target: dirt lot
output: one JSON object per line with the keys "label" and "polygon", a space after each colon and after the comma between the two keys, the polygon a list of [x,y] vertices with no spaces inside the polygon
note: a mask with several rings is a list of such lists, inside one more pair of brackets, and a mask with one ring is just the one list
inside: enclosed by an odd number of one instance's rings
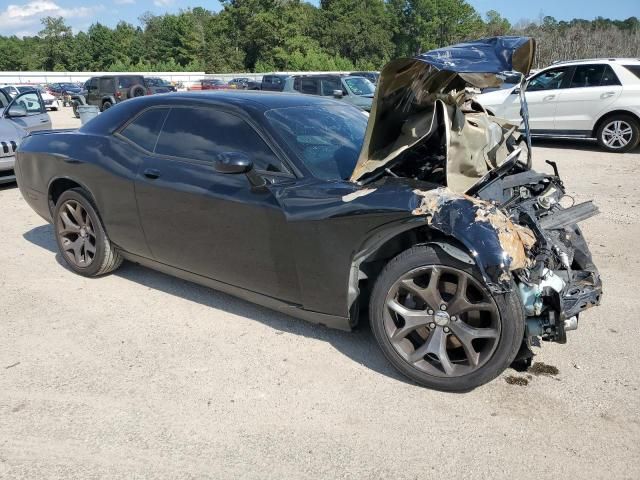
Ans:
{"label": "dirt lot", "polygon": [[[543,159],[555,160],[577,200],[594,198],[603,212],[583,225],[604,279],[604,305],[583,315],[578,331],[570,333],[568,345],[544,344],[536,360],[559,370],[541,368],[529,375],[510,370],[488,385],[467,394],[445,394],[420,388],[402,379],[383,359],[368,328],[349,334],[314,326],[211,290],[128,263],[113,275],[95,280],[79,277],[61,266],[50,227],[26,206],[15,186],[0,187],[0,478],[121,479],[144,478],[346,478],[355,479],[480,478],[573,478],[640,479],[640,355],[638,325],[640,262],[640,152],[609,156],[588,143],[538,142],[535,151],[537,168],[546,168]],[[74,126],[68,108],[54,115],[54,127]]]}

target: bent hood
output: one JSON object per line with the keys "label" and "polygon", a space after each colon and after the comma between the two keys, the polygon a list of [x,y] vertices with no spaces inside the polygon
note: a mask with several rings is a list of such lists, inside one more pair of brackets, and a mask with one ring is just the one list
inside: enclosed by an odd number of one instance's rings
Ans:
{"label": "bent hood", "polygon": [[517,134],[517,125],[487,115],[473,99],[467,87],[482,88],[501,85],[506,72],[516,71],[527,76],[532,64],[535,50],[535,41],[527,37],[493,37],[434,50],[411,59],[400,59],[389,62],[382,70],[375,95],[362,149],[350,180],[357,181],[397,160],[401,161],[404,152],[428,139],[441,145],[446,164],[447,185],[457,191],[464,191],[490,170],[500,164],[515,147],[507,145],[510,138]]}

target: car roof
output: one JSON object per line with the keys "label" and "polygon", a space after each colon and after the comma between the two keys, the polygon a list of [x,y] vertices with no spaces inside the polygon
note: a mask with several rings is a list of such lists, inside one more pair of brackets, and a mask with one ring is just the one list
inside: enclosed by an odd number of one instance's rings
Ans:
{"label": "car roof", "polygon": [[613,63],[626,65],[627,64],[640,64],[640,59],[636,58],[591,58],[589,59],[580,59],[560,61],[553,62],[550,66],[567,65],[578,65],[582,64],[603,63]]}

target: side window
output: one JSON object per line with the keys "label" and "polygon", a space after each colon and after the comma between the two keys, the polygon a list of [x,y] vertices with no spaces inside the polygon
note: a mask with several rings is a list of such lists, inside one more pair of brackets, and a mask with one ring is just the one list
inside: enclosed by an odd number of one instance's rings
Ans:
{"label": "side window", "polygon": [[99,91],[102,92],[109,92],[113,90],[114,79],[112,78],[100,78],[99,81]]}
{"label": "side window", "polygon": [[575,88],[596,87],[600,85],[604,70],[604,65],[600,64],[601,65],[581,65],[577,66],[570,84],[570,88]]}
{"label": "side window", "polygon": [[88,87],[88,91],[93,92],[94,92],[97,90],[98,80],[97,78],[91,78],[89,81]]}
{"label": "side window", "polygon": [[317,79],[311,78],[302,78],[300,81],[300,92],[306,94],[310,94],[317,95],[318,91],[317,86]]}
{"label": "side window", "polygon": [[617,76],[613,70],[610,65],[606,65],[604,71],[600,85],[603,86],[621,85],[621,83]]}
{"label": "side window", "polygon": [[340,80],[336,78],[321,79],[321,91],[323,96],[332,96],[335,89],[336,90],[343,90]]}
{"label": "side window", "polygon": [[142,113],[124,128],[119,134],[128,139],[135,144],[148,151],[153,152],[157,141],[160,130],[169,110],[168,108],[153,108]]}
{"label": "side window", "polygon": [[294,90],[299,91],[300,91],[301,87],[300,85],[301,83],[301,79],[299,78],[295,78],[294,81],[293,86]]}
{"label": "side window", "polygon": [[25,107],[27,111],[27,115],[36,115],[42,113],[42,106],[39,97],[35,91],[23,93],[17,96],[15,102],[17,105],[21,105]]}
{"label": "side window", "polygon": [[213,162],[217,155],[224,152],[242,152],[248,155],[253,162],[256,170],[271,172],[286,172],[285,168],[267,145],[247,123],[237,116],[210,108],[172,108],[166,120],[155,149],[156,153],[166,155],[209,162]]}
{"label": "side window", "polygon": [[560,68],[548,70],[537,75],[530,80],[526,90],[528,92],[532,91],[551,90],[560,88],[563,80],[568,69],[566,68]]}
{"label": "side window", "polygon": [[263,77],[263,83],[266,84],[270,85],[272,82],[272,77],[268,75],[267,75]]}

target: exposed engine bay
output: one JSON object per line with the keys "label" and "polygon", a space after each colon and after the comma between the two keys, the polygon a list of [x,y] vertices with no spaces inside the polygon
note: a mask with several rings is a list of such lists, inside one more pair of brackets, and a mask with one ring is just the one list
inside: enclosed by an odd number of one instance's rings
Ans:
{"label": "exposed engine bay", "polygon": [[533,39],[486,39],[471,46],[463,44],[457,59],[457,46],[432,52],[422,57],[393,61],[382,71],[362,151],[351,180],[364,185],[385,177],[404,177],[442,186],[431,190],[414,190],[419,202],[413,215],[424,215],[431,227],[455,238],[488,238],[482,251],[471,251],[471,256],[479,266],[488,285],[496,293],[517,288],[527,317],[525,345],[534,337],[562,343],[566,342],[566,331],[576,329],[580,312],[599,303],[602,290],[599,275],[577,223],[598,213],[597,207],[590,202],[577,204],[567,195],[555,163],[548,161],[550,174],[537,173],[531,169],[531,152],[526,101],[521,93],[524,128],[488,114],[473,98],[479,88],[500,85],[502,77],[499,71],[514,70],[522,73],[522,92],[527,88],[524,79],[530,68],[534,49]]}

